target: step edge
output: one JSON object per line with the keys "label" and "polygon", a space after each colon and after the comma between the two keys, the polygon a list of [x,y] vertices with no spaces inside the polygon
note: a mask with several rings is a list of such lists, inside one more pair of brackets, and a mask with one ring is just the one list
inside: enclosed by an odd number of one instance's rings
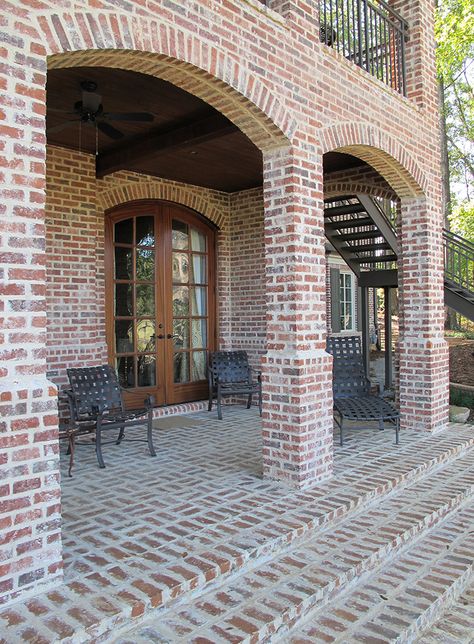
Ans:
{"label": "step edge", "polygon": [[[272,540],[271,545],[265,544],[245,553],[244,561],[230,566],[229,571],[223,572],[216,566],[210,579],[198,581],[196,589],[191,585],[194,580],[188,580],[182,584],[184,588],[178,595],[164,598],[160,604],[153,606],[154,597],[146,597],[130,604],[123,605],[122,610],[99,622],[75,632],[71,638],[60,639],[56,640],[65,644],[80,644],[91,641],[91,635],[98,643],[106,640],[111,629],[127,624],[127,628],[132,628],[151,613],[168,611],[196,594],[203,594],[226,583],[230,579],[253,569],[260,563],[264,563],[279,548],[286,550],[304,539],[312,531],[319,528],[323,532],[340,523],[351,515],[364,511],[372,505],[399,492],[410,485],[419,481],[443,466],[456,460],[474,448],[474,438],[468,438],[462,443],[450,448],[439,455],[413,469],[409,473],[397,476],[387,481],[381,486],[364,494],[356,505],[352,502],[334,509],[323,517],[323,522],[314,519]],[[172,595],[174,591],[169,589],[167,594]],[[139,615],[133,615],[138,609]],[[202,575],[196,575],[197,579]]]}
{"label": "step edge", "polygon": [[[319,588],[315,594],[301,602],[299,606],[301,610],[295,615],[291,615],[295,610],[294,606],[288,609],[289,617],[285,622],[286,612],[279,616],[285,621],[275,626],[275,620],[269,623],[270,632],[256,632],[241,642],[248,644],[255,642],[266,642],[269,637],[280,636],[279,629],[283,628],[282,636],[298,622],[306,613],[323,608],[328,602],[350,590],[352,583],[360,584],[362,580],[367,579],[371,576],[382,566],[413,545],[430,531],[449,519],[453,515],[469,500],[474,496],[474,486],[473,484],[447,501],[437,509],[418,520],[416,524],[395,537],[390,539],[379,549],[347,572],[342,574],[324,588]],[[197,597],[218,588],[231,581],[231,575],[213,587],[210,583],[205,592],[200,592],[204,589],[197,589],[178,599],[174,605],[170,605],[156,609],[156,616],[163,615],[186,603],[186,600]],[[239,571],[233,577],[237,578],[252,571],[258,565],[253,565]],[[107,641],[114,642],[134,627],[132,626]],[[264,564],[267,558],[261,559],[257,563]],[[147,621],[146,616],[143,621]]]}

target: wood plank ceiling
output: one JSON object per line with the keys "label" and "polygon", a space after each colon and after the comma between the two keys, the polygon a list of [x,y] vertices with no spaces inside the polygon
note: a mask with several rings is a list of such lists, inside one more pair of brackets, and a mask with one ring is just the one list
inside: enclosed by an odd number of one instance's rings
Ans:
{"label": "wood plank ceiling", "polygon": [[[47,90],[47,138],[48,144],[74,149],[97,155],[97,176],[104,176],[116,170],[123,169],[229,192],[251,188],[262,185],[262,154],[241,131],[221,114],[200,99],[161,79],[129,71],[109,68],[67,68],[48,71]],[[95,93],[101,95],[101,111],[114,114],[116,118],[98,115],[97,122],[110,132],[110,125],[124,136],[115,139],[96,127],[95,122],[81,121],[78,104],[84,96],[81,87],[82,81],[93,81],[97,86]],[[325,172],[363,165],[360,159],[345,154],[331,153],[324,157]],[[152,121],[122,120],[120,113],[146,112],[154,116]]]}

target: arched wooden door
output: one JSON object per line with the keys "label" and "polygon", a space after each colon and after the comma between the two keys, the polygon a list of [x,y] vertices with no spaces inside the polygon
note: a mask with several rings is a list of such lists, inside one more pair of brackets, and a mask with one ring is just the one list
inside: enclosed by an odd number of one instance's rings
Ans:
{"label": "arched wooden door", "polygon": [[166,202],[148,201],[125,204],[108,212],[106,222],[106,250],[107,338],[110,363],[116,367],[121,385],[127,390],[126,399],[128,404],[142,404],[145,395],[152,394],[159,405],[195,400],[207,397],[206,367],[208,351],[214,350],[216,329],[215,282],[215,234],[212,227],[186,207]]}

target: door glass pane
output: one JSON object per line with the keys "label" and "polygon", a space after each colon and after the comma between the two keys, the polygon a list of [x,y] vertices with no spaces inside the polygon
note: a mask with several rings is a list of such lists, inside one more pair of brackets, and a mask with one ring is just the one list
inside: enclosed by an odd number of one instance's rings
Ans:
{"label": "door glass pane", "polygon": [[174,347],[176,350],[189,348],[189,319],[173,319],[173,339]]}
{"label": "door glass pane", "polygon": [[132,271],[132,248],[116,247],[115,250],[115,279],[121,279],[130,280],[133,278]]}
{"label": "door glass pane", "polygon": [[188,267],[189,257],[187,253],[173,252],[172,263],[173,273],[172,278],[174,283],[188,283],[189,277],[189,265]]}
{"label": "door glass pane", "polygon": [[154,218],[150,216],[145,217],[138,217],[136,220],[136,245],[145,246],[154,246],[155,242],[154,231]]}
{"label": "door glass pane", "polygon": [[139,355],[137,367],[138,367],[138,386],[141,387],[154,386],[156,383],[156,357],[153,355]]}
{"label": "door glass pane", "polygon": [[115,243],[133,244],[133,219],[127,219],[122,221],[115,224],[114,229],[114,239]]}
{"label": "door glass pane", "polygon": [[192,269],[193,273],[191,277],[191,281],[198,284],[204,284],[207,282],[206,265],[206,257],[201,255],[196,255],[192,254]]}
{"label": "door glass pane", "polygon": [[115,311],[117,316],[133,316],[133,293],[132,284],[115,284]]}
{"label": "door glass pane", "polygon": [[151,250],[137,249],[136,254],[136,279],[142,281],[154,281],[154,259],[155,253]]}
{"label": "door glass pane", "polygon": [[155,349],[155,320],[143,319],[141,320],[137,320],[136,330],[137,338],[137,350],[140,352],[153,352]]}
{"label": "door glass pane", "polygon": [[203,233],[196,229],[191,228],[190,232],[191,242],[191,250],[201,252],[206,252],[206,237]]}
{"label": "door glass pane", "polygon": [[188,316],[189,312],[189,291],[188,287],[184,286],[173,286],[173,317],[183,317]]}
{"label": "door glass pane", "polygon": [[116,320],[115,325],[116,349],[117,353],[129,353],[133,352],[134,348],[133,339],[133,320]]}
{"label": "door glass pane", "polygon": [[173,220],[172,225],[172,245],[173,249],[188,249],[188,225],[178,220]]}
{"label": "door glass pane", "polygon": [[134,364],[134,356],[123,356],[117,358],[116,365],[119,381],[120,386],[126,388],[135,387]]}
{"label": "door glass pane", "polygon": [[192,320],[192,348],[207,348],[207,319],[199,319],[197,320]]}
{"label": "door glass pane", "polygon": [[136,298],[137,316],[155,316],[155,310],[154,285],[150,284],[148,285],[141,284],[137,284],[136,289]]}
{"label": "door glass pane", "polygon": [[206,352],[196,351],[191,352],[192,358],[192,369],[191,380],[193,381],[204,380],[206,377]]}
{"label": "door glass pane", "polygon": [[194,316],[207,316],[207,291],[206,287],[195,287],[190,289],[191,303],[191,314]]}
{"label": "door glass pane", "polygon": [[174,353],[173,367],[174,375],[174,383],[182,383],[189,382],[189,353],[185,352]]}

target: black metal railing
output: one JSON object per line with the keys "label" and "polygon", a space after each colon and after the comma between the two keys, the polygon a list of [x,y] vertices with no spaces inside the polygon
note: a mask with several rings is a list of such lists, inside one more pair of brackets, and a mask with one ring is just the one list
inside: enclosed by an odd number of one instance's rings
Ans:
{"label": "black metal railing", "polygon": [[406,93],[405,49],[404,45],[407,33],[407,24],[400,15],[382,0],[320,0],[320,38],[323,43],[334,48],[348,59],[403,95]]}
{"label": "black metal railing", "polygon": [[444,229],[443,234],[445,257],[445,278],[462,289],[474,294],[474,244],[463,238]]}

